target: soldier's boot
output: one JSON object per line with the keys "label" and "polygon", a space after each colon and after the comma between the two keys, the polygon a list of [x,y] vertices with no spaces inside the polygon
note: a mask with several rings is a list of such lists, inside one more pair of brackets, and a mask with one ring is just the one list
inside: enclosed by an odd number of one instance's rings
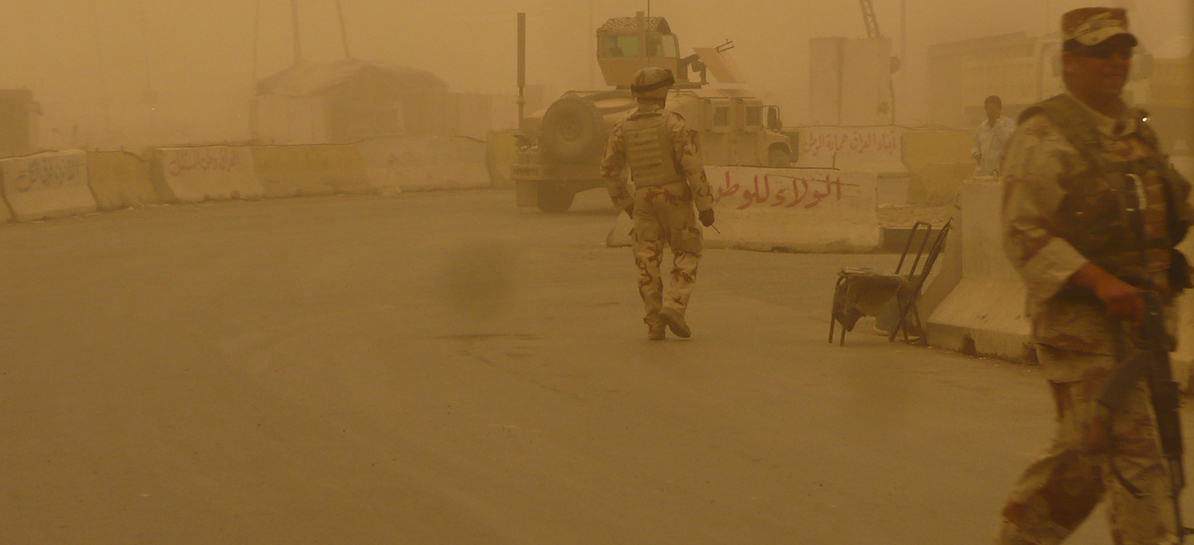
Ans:
{"label": "soldier's boot", "polygon": [[659,317],[675,335],[681,338],[689,338],[691,334],[690,328],[686,323],[683,316],[676,310],[669,308],[662,308],[659,313]]}
{"label": "soldier's boot", "polygon": [[663,324],[659,324],[657,325],[649,326],[648,333],[648,339],[652,341],[665,340],[667,326]]}

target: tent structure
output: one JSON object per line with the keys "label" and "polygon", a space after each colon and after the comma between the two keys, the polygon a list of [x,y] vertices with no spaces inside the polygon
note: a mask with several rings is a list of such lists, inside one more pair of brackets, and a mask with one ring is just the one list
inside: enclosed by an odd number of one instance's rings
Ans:
{"label": "tent structure", "polygon": [[396,65],[346,59],[329,62],[303,62],[258,81],[252,109],[252,126],[255,139],[268,144],[344,143],[372,137],[401,135],[406,136],[449,135],[456,133],[458,122],[457,108],[446,83],[430,72]]}

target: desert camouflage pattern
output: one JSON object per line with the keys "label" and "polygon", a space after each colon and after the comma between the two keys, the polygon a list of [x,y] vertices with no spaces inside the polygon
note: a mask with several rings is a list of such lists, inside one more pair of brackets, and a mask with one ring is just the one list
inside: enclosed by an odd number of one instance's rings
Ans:
{"label": "desert camouflage pattern", "polygon": [[[997,543],[1004,545],[1048,545],[1060,543],[1082,523],[1099,502],[1107,500],[1113,542],[1118,545],[1177,544],[1167,471],[1161,456],[1147,386],[1142,380],[1129,395],[1123,411],[1114,418],[1110,442],[1091,440],[1106,430],[1105,411],[1099,407],[1096,398],[1109,375],[1107,371],[1114,363],[1113,357],[1039,346],[1038,355],[1043,365],[1085,369],[1079,381],[1050,382],[1059,426],[1052,442],[1025,471],[1015,486],[1003,511],[1003,522]],[[1121,484],[1111,470],[1110,459],[1122,475],[1147,495],[1136,499]]]}
{"label": "desert camouflage pattern", "polygon": [[[1104,179],[1090,175],[1091,168],[1048,115],[1031,116],[1020,124],[1008,145],[1003,166],[1004,199],[1002,212],[1004,249],[1027,286],[1027,307],[1035,342],[1056,348],[1103,355],[1115,355],[1115,345],[1102,305],[1089,291],[1068,285],[1069,278],[1089,260],[1113,272],[1149,277],[1171,303],[1173,298],[1168,289],[1169,250],[1161,243],[1148,253],[1147,271],[1139,267],[1139,255],[1133,248],[1117,253],[1093,255],[1086,246],[1103,244],[1107,241],[1089,240],[1102,226],[1123,222],[1118,205],[1112,211],[1092,209],[1089,213],[1062,206],[1069,193],[1079,191],[1116,200],[1118,193]],[[1158,154],[1140,135],[1140,113],[1129,107],[1118,120],[1104,116],[1074,101],[1093,117],[1104,159],[1110,163],[1139,161]],[[1165,241],[1167,205],[1164,187],[1156,171],[1150,170],[1141,175],[1148,203],[1145,213],[1146,235],[1150,240]],[[1086,370],[1066,362],[1044,366],[1048,380],[1061,382],[1081,379]],[[1170,303],[1165,312],[1171,334],[1176,331],[1177,315]],[[1086,228],[1074,229],[1076,221],[1082,221]],[[1110,370],[1111,360],[1091,360],[1104,363]],[[1188,185],[1184,185],[1180,194],[1188,193]]]}
{"label": "desert camouflage pattern", "polygon": [[1062,23],[1062,41],[1075,40],[1084,45],[1092,46],[1102,42],[1114,36],[1125,34],[1129,35],[1127,11],[1122,8],[1091,7],[1072,10],[1063,14]]}
{"label": "desert camouflage pattern", "polygon": [[[600,168],[613,204],[618,210],[627,210],[634,204],[633,250],[638,273],[638,284],[645,308],[645,322],[651,331],[661,332],[663,326],[658,316],[659,311],[666,306],[684,316],[694,287],[703,245],[703,235],[692,207],[702,211],[713,209],[714,199],[702,165],[698,133],[687,129],[680,114],[668,111],[660,113],[661,105],[643,103],[628,121],[647,115],[662,115],[671,146],[662,151],[672,156],[666,159],[678,164],[685,180],[654,186],[637,187],[633,193],[621,175],[627,163],[626,122],[618,123],[612,130]],[[662,265],[665,245],[670,246],[674,255],[670,281],[665,292],[663,284]]]}
{"label": "desert camouflage pattern", "polygon": [[[645,306],[645,322],[650,329],[657,330],[663,327],[658,315],[662,308],[671,308],[684,317],[694,287],[703,245],[702,232],[693,209],[691,191],[685,182],[678,182],[661,186],[651,186],[639,189],[635,193],[633,248],[637,270],[639,291]],[[673,266],[665,294],[661,270],[665,244],[671,247],[673,255]]]}
{"label": "desert camouflage pattern", "polygon": [[622,142],[633,176],[636,188],[663,185],[683,180],[679,172],[679,168],[671,150],[671,135],[668,130],[665,117],[659,112],[651,114],[637,115],[622,123]]}
{"label": "desert camouflage pattern", "polygon": [[[683,173],[692,192],[692,199],[699,211],[713,209],[714,197],[705,173],[700,148],[698,131],[687,129],[683,116],[677,112],[667,111],[663,114],[666,129],[672,145],[670,150]],[[636,200],[628,185],[621,175],[627,164],[624,123],[620,122],[612,129],[600,167],[600,172],[615,207],[619,210],[625,210]],[[659,104],[641,104],[631,119],[639,115],[655,113],[663,109]]]}

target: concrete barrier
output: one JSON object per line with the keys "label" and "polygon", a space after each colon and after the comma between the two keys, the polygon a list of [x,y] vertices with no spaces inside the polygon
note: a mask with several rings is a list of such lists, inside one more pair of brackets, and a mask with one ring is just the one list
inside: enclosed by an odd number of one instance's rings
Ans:
{"label": "concrete barrier", "polygon": [[908,198],[910,203],[919,204],[947,203],[954,199],[963,181],[973,176],[976,164],[970,155],[971,133],[966,131],[948,130],[910,130],[903,133],[902,142],[903,161],[910,173],[911,179]]}
{"label": "concrete barrier", "polygon": [[799,127],[799,142],[796,166],[801,168],[838,169],[844,171],[874,172],[879,174],[906,173],[907,169],[902,160],[903,128],[893,126],[861,127],[840,127],[827,126],[823,127]]}
{"label": "concrete barrier", "polygon": [[[772,169],[745,167],[705,167],[717,201],[715,207],[718,231],[705,229],[705,238],[707,247],[759,250],[779,249],[804,252],[863,253],[874,251],[881,241],[876,202],[877,182],[875,173],[854,172],[820,169]],[[622,213],[606,241],[609,246],[628,246],[631,242],[629,234],[633,222]]]}
{"label": "concrete barrier", "polygon": [[267,198],[352,193],[368,193],[373,191],[365,174],[363,162],[357,148],[351,145],[293,145],[289,146],[255,146],[252,152],[256,176],[263,188],[264,194]]}
{"label": "concrete barrier", "polygon": [[172,202],[200,202],[210,200],[247,199],[263,197],[265,192],[256,175],[251,147],[216,146],[191,148],[167,148],[155,150],[152,180],[161,200]]}
{"label": "concrete barrier", "polygon": [[464,137],[398,137],[366,140],[356,144],[362,159],[366,176],[373,188],[383,192],[452,189],[474,189],[487,188],[491,186],[486,165],[486,146],[484,142]]}
{"label": "concrete barrier", "polygon": [[490,131],[486,143],[486,165],[492,187],[496,189],[507,189],[514,188],[514,183],[511,177],[511,170],[517,159],[518,150],[516,146],[515,137],[517,130],[508,130],[504,131]]}
{"label": "concrete barrier", "polygon": [[98,208],[88,183],[87,154],[81,150],[60,152],[50,152],[0,161],[0,172],[3,178],[3,194],[14,219],[20,221],[28,221],[93,212]]}
{"label": "concrete barrier", "polygon": [[87,152],[87,167],[90,186],[99,210],[110,210],[139,207],[161,202],[150,180],[150,162],[132,153],[131,152]]}
{"label": "concrete barrier", "polygon": [[[1013,269],[1002,248],[1000,210],[1002,187],[997,178],[974,178],[963,183],[959,198],[964,217],[950,245],[950,252],[961,252],[962,276],[932,313],[926,326],[930,345],[970,353],[993,356],[1020,361],[1034,360],[1029,319],[1025,315],[1026,289],[1018,273]],[[937,292],[938,288],[931,287],[930,291]]]}

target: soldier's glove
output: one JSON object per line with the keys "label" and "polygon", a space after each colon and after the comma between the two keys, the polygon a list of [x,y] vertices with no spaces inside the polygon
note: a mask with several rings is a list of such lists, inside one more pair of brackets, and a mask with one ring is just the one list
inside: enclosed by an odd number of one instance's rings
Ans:
{"label": "soldier's glove", "polygon": [[713,225],[715,221],[714,210],[711,209],[700,212],[699,217],[700,221],[705,227],[709,227]]}

